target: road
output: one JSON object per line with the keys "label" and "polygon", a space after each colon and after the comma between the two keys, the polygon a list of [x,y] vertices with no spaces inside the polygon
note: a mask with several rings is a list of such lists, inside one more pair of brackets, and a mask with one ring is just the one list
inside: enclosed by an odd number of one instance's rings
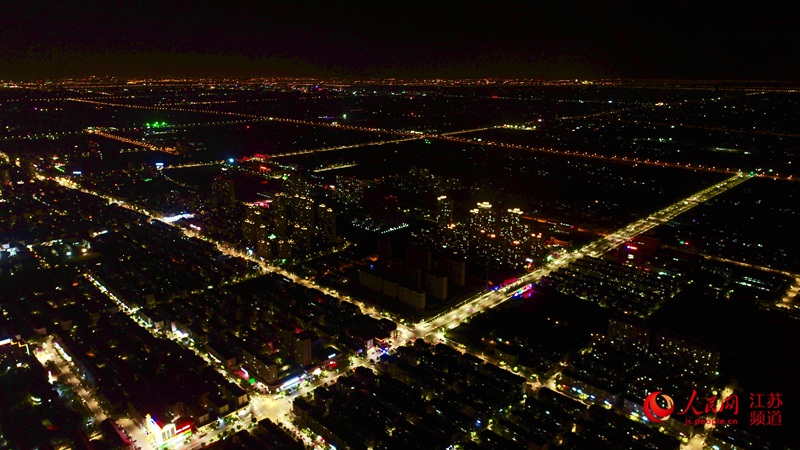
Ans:
{"label": "road", "polygon": [[540,268],[519,278],[516,282],[497,291],[486,291],[474,296],[450,310],[415,325],[411,336],[424,337],[454,328],[463,320],[470,316],[492,308],[510,299],[515,292],[527,285],[537,282],[543,277],[553,271],[585,256],[599,256],[643,233],[655,227],[666,223],[681,214],[755,176],[746,174],[737,174],[660,210],[644,218],[632,223],[598,239],[573,252],[563,254]]}
{"label": "road", "polygon": [[[42,344],[40,352],[36,352],[36,357],[44,367],[48,361],[52,361],[61,373],[58,381],[68,385],[80,400],[83,405],[91,415],[95,427],[108,417],[87,383],[81,380],[73,363],[64,358],[53,341],[51,336]],[[153,450],[144,433],[129,420],[118,420],[118,423],[139,448],[146,450]]]}
{"label": "road", "polygon": [[269,155],[270,159],[293,156],[306,155],[341,150],[362,147],[397,143],[422,139],[425,136],[416,136],[411,137],[385,141],[376,141],[354,144],[328,147],[313,149],[300,150]]}
{"label": "road", "polygon": [[110,139],[115,140],[137,146],[143,147],[153,151],[159,151],[175,155],[179,154],[176,149],[172,147],[163,147],[154,145],[149,143],[120,136],[96,129],[86,130],[87,133],[104,137]]}
{"label": "road", "polygon": [[373,133],[377,133],[420,138],[418,133],[400,131],[368,127],[345,125],[334,122],[330,123],[324,122],[317,122],[300,119],[295,119],[225,111],[219,111],[181,107],[152,106],[136,105],[89,100],[77,98],[70,98],[66,100],[104,106],[124,108],[139,109],[162,111],[176,111],[187,112],[245,118],[262,121],[274,121],[274,122],[295,124],[358,131]]}
{"label": "road", "polygon": [[[353,148],[384,143],[400,142],[425,138],[430,139],[440,139],[472,145],[486,145],[498,147],[541,152],[559,155],[594,159],[621,164],[644,165],[675,168],[716,173],[737,174],[740,169],[728,167],[725,168],[705,165],[663,161],[611,155],[607,156],[595,153],[544,148],[513,144],[490,141],[477,142],[473,139],[456,137],[453,135],[481,131],[497,127],[487,127],[441,133],[422,134],[418,132],[393,130],[340,124],[335,122],[331,123],[317,122],[300,119],[293,119],[252,114],[179,107],[151,106],[124,104],[75,98],[71,98],[66,100],[113,107],[154,110],[177,111],[237,117],[258,121],[271,121],[321,127],[334,128],[372,133],[379,133],[400,136],[404,137],[398,140],[357,144],[349,146],[338,146],[312,150],[305,150],[277,155],[274,157],[283,157]],[[800,178],[775,174],[762,174],[763,177],[788,181],[798,181]],[[596,113],[589,116],[613,114],[623,110],[607,112]],[[148,146],[149,144],[131,140],[131,144]],[[579,117],[562,117],[561,121]],[[161,151],[175,150],[166,148]],[[705,99],[701,101],[708,101],[714,99]]]}
{"label": "road", "polygon": [[[623,156],[609,156],[596,153],[554,149],[550,148],[537,147],[484,140],[477,141],[473,138],[462,138],[450,136],[438,135],[440,139],[472,145],[480,145],[539,152],[563,156],[569,156],[599,160],[621,164],[626,164],[635,166],[640,165],[673,168],[734,175],[740,172],[735,168],[726,168],[694,164],[645,159]],[[778,178],[788,180],[792,177],[782,177]],[[769,176],[773,178],[776,176]]]}

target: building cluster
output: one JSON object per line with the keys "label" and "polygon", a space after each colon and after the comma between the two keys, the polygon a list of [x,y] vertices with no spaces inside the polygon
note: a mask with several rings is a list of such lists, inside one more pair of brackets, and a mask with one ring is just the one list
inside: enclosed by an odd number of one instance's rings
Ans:
{"label": "building cluster", "polygon": [[76,361],[92,389],[96,389],[95,396],[109,412],[131,418],[139,426],[150,430],[158,444],[169,442],[175,438],[180,439],[181,432],[205,425],[216,419],[249,406],[248,394],[239,386],[230,382],[205,360],[173,341],[156,337],[124,314],[102,314],[95,320],[90,316],[85,328],[78,326],[67,332],[59,332],[54,342],[66,356]]}
{"label": "building cluster", "polygon": [[291,435],[283,428],[268,419],[262,419],[257,424],[255,428],[237,431],[231,438],[224,441],[219,441],[204,448],[226,450],[303,450],[306,448],[303,443]]}
{"label": "building cluster", "polygon": [[228,381],[211,365],[193,352],[170,340],[160,338],[120,310],[120,306],[72,269],[50,269],[48,282],[39,284],[35,291],[25,295],[27,302],[18,302],[9,312],[7,331],[10,335],[39,342],[45,351],[69,363],[72,368],[66,375],[51,358],[45,366],[50,372],[51,382],[63,390],[72,374],[107,416],[128,417],[141,429],[159,430],[152,437],[157,444],[182,442],[190,432],[248,406],[248,395],[241,387]]}
{"label": "building cluster", "polygon": [[443,247],[455,250],[492,264],[520,268],[532,260],[532,255],[538,257],[544,248],[544,243],[541,239],[541,234],[532,233],[529,226],[523,222],[523,213],[518,207],[500,211],[494,210],[490,202],[479,202],[469,212],[465,220],[456,222],[452,218],[452,201],[444,195],[437,199],[436,219],[438,235]]}
{"label": "building cluster", "polygon": [[522,210],[518,208],[494,209],[489,202],[479,202],[464,215],[459,212],[460,202],[454,202],[454,194],[464,189],[461,178],[433,174],[429,169],[411,166],[408,174],[389,179],[391,186],[415,198],[405,200],[412,209],[418,209],[422,217],[435,224],[428,240],[434,243],[441,250],[455,251],[481,261],[493,264],[521,268],[525,265],[525,259],[542,251],[541,235],[532,234],[529,226],[524,222]]}
{"label": "building cluster", "polygon": [[408,173],[405,175],[393,177],[388,181],[402,191],[412,193],[416,195],[437,197],[443,195],[448,195],[453,192],[464,188],[461,177],[451,177],[432,173],[428,168],[423,167],[411,166]]}
{"label": "building cluster", "polygon": [[564,267],[560,267],[541,279],[540,284],[547,287],[551,287],[562,293],[579,297],[596,303],[605,308],[612,308],[630,315],[647,318],[660,308],[667,300],[677,293],[680,284],[670,273],[657,270],[641,270],[600,258],[586,256]]}
{"label": "building cluster", "polygon": [[175,297],[183,297],[196,290],[211,285],[219,285],[260,272],[258,266],[245,260],[220,253],[213,244],[198,239],[186,237],[176,228],[158,221],[148,222],[140,221],[131,223],[115,232],[105,233],[94,238],[93,247],[104,254],[103,264],[92,268],[92,274],[98,282],[126,301],[132,307],[143,306]]}
{"label": "building cluster", "polygon": [[659,431],[639,423],[634,423],[610,410],[596,405],[589,406],[544,387],[533,393],[529,393],[526,399],[492,420],[491,430],[485,430],[463,446],[467,449],[476,449],[481,448],[517,450],[529,449],[538,450],[552,449],[561,450],[612,450],[620,448],[639,450],[670,448],[678,448],[680,443],[678,439],[663,434]]}
{"label": "building cluster", "polygon": [[306,182],[299,175],[291,176],[286,190],[275,194],[267,207],[254,206],[248,210],[242,227],[245,244],[259,256],[268,260],[294,260],[315,251],[327,248],[339,242],[337,234],[336,213],[331,207],[317,201],[310,196]]}
{"label": "building cluster", "polygon": [[102,192],[108,199],[112,199],[124,204],[133,203],[152,214],[160,216],[170,216],[184,213],[190,210],[207,209],[209,201],[188,185],[178,185],[155,167],[148,165],[137,167],[132,167],[127,170],[121,170],[73,174],[68,178],[72,182],[79,183],[83,188],[96,192]]}
{"label": "building cluster", "polygon": [[[4,336],[0,341],[0,409],[0,446],[7,448],[29,448],[33,446],[41,448],[48,447],[57,442],[78,442],[85,426],[83,419],[67,402],[61,401],[62,393],[51,382],[53,371],[44,367],[33,354],[35,347],[24,340],[6,337],[14,335],[6,334],[0,324],[0,336]],[[5,320],[8,312],[0,307],[0,312]]]}
{"label": "building cluster", "polygon": [[0,200],[0,275],[9,275],[41,263],[54,268],[89,251],[93,237],[110,230],[121,228],[127,224],[142,219],[139,214],[117,206],[109,206],[107,202],[93,196],[64,188],[54,183],[24,184],[14,186],[15,196]]}
{"label": "building cluster", "polygon": [[368,182],[358,178],[350,176],[337,175],[335,179],[334,199],[341,204],[349,208],[359,207],[364,196],[364,192],[368,187]]}
{"label": "building cluster", "polygon": [[292,409],[299,421],[339,449],[382,448],[396,448],[419,449],[443,448],[468,438],[472,432],[484,429],[495,414],[522,399],[525,389],[524,379],[496,366],[442,344],[434,346],[419,340],[413,345],[399,348],[396,354],[381,356],[380,375],[367,368],[358,368],[353,375],[341,378],[331,387],[319,387],[313,391],[313,400],[295,399]]}
{"label": "building cluster", "polygon": [[257,281],[259,289],[245,292],[236,288],[211,290],[182,299],[159,304],[139,311],[142,319],[156,330],[173,334],[207,353],[230,373],[236,373],[261,391],[287,390],[316,369],[337,371],[346,359],[345,355],[362,353],[382,341],[393,337],[397,328],[393,322],[362,315],[356,306],[292,283],[277,275],[270,275]]}
{"label": "building cluster", "polygon": [[[695,390],[704,400],[715,389],[719,374],[720,350],[667,330],[654,331],[642,319],[618,314],[610,318],[606,337],[596,336],[591,344],[570,358],[569,364],[556,378],[556,386],[559,391],[582,401],[616,409],[624,415],[641,422],[647,422],[643,409],[643,401],[651,392],[662,391],[676,399],[689,399]],[[666,424],[677,435],[687,437],[693,432],[692,425],[686,425],[683,417],[675,416]]]}
{"label": "building cluster", "polygon": [[359,284],[390,299],[395,299],[416,310],[425,310],[430,300],[439,304],[449,298],[451,292],[464,287],[466,282],[466,261],[462,258],[444,253],[437,254],[428,246],[407,244],[399,250],[392,241],[384,240],[380,246],[379,257],[376,264],[372,264],[370,269],[365,267],[358,272]]}
{"label": "building cluster", "polygon": [[[364,352],[380,341],[395,337],[395,323],[365,316],[355,307],[273,275],[262,291],[247,289],[237,291],[211,290],[206,286],[222,286],[247,274],[256,267],[219,253],[211,244],[185,237],[178,229],[158,221],[144,221],[136,213],[100,202],[87,201],[84,207],[92,207],[98,230],[88,235],[90,254],[103,264],[93,264],[83,277],[73,266],[47,268],[37,255],[55,244],[33,239],[31,260],[48,272],[32,292],[20,284],[2,295],[29,299],[25,302],[12,302],[14,307],[0,321],[2,335],[44,338],[52,335],[54,346],[65,360],[72,361],[90,391],[105,411],[134,419],[139,428],[148,430],[157,444],[182,442],[190,431],[214,422],[214,418],[230,416],[249,404],[244,388],[254,384],[272,390],[293,388],[316,367],[334,370],[347,354]],[[243,374],[241,383],[235,385],[219,373]],[[69,195],[50,201],[74,206]],[[19,226],[14,213],[10,215],[7,227]],[[31,195],[48,198],[50,194],[37,190]],[[77,222],[83,221],[80,214],[65,216]],[[62,232],[69,232],[72,221],[66,221]],[[39,216],[31,209],[28,218]],[[27,241],[13,242],[20,247]]]}

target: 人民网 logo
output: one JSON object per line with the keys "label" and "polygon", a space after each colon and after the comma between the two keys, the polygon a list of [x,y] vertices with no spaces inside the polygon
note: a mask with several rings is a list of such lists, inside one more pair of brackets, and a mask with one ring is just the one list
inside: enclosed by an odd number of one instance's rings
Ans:
{"label": "\u4eba\u6c11\u7f51 logo", "polygon": [[[672,398],[665,394],[661,394],[661,391],[655,391],[647,396],[643,404],[643,410],[646,417],[653,423],[659,423],[667,420],[674,410],[674,403]],[[665,400],[667,404],[667,408],[663,408],[657,403],[657,399],[660,394]]]}

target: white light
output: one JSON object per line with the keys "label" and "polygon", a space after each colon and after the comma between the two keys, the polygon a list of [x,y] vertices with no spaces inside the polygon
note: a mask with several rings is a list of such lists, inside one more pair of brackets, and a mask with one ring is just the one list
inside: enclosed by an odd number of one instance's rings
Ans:
{"label": "white light", "polygon": [[163,222],[168,223],[172,223],[185,218],[193,218],[195,214],[187,213],[186,214],[182,214],[174,216],[166,217],[159,219]]}

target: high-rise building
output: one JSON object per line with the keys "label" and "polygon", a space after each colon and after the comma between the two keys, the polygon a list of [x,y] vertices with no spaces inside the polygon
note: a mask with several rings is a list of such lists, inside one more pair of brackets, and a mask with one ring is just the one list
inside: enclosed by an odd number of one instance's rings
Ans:
{"label": "high-rise building", "polygon": [[426,294],[423,292],[419,292],[409,288],[402,286],[400,286],[398,290],[398,296],[400,301],[409,305],[419,310],[425,309],[426,303]]}
{"label": "high-rise building", "polygon": [[405,261],[409,268],[421,269],[426,271],[431,269],[431,259],[432,255],[430,249],[415,245],[408,245],[406,248]]}
{"label": "high-rise building", "polygon": [[212,204],[215,206],[226,206],[234,204],[236,200],[234,188],[234,183],[232,179],[219,175],[213,178],[211,186],[212,196]]}
{"label": "high-rise building", "polygon": [[282,193],[277,193],[273,196],[273,200],[271,204],[271,212],[274,217],[282,217],[286,218],[288,210],[288,198],[286,194],[281,192]]}
{"label": "high-rise building", "polygon": [[294,336],[293,351],[293,357],[296,363],[302,366],[310,365],[312,361],[312,345],[315,336],[310,331],[302,331]]}
{"label": "high-rise building", "polygon": [[527,229],[522,222],[522,216],[523,212],[518,208],[509,209],[501,215],[501,226],[498,233],[505,239],[509,241],[521,241],[527,238]]}
{"label": "high-rise building", "polygon": [[243,237],[249,243],[254,243],[258,242],[258,233],[261,226],[264,225],[264,220],[263,213],[261,208],[249,208],[246,213],[245,219],[242,225]]}
{"label": "high-rise building", "polygon": [[360,204],[363,198],[366,181],[355,178],[338,175],[336,177],[335,193],[334,195],[337,201],[347,205],[356,205]]}
{"label": "high-rise building", "polygon": [[643,320],[631,316],[615,315],[609,319],[608,336],[609,343],[614,347],[621,350],[630,351],[641,354],[647,353],[649,347],[650,331]]}
{"label": "high-rise building", "polygon": [[445,276],[440,276],[433,274],[428,274],[426,279],[427,289],[433,296],[439,299],[445,300],[448,296],[448,278]]}
{"label": "high-rise building", "polygon": [[656,338],[654,352],[656,358],[669,366],[682,369],[684,372],[700,374],[708,376],[716,376],[719,367],[720,353],[717,349],[695,341],[689,338],[668,332],[659,332]]}
{"label": "high-rise building", "polygon": [[291,239],[284,239],[282,240],[278,240],[276,245],[277,247],[277,257],[285,260],[290,259],[292,255],[292,247],[294,243]]}
{"label": "high-rise building", "polygon": [[470,227],[479,233],[483,233],[492,232],[494,229],[494,218],[492,214],[492,205],[487,202],[479,202],[476,208],[470,210]]}
{"label": "high-rise building", "polygon": [[495,218],[492,211],[492,205],[487,202],[479,202],[476,208],[470,210],[469,221],[469,240],[470,250],[475,254],[483,258],[490,258],[497,254],[497,245],[499,241],[495,232]]}
{"label": "high-rise building", "polygon": [[310,229],[298,223],[295,223],[292,229],[292,240],[294,243],[294,247],[303,252],[307,252],[310,251],[312,244],[312,233]]}
{"label": "high-rise building", "polygon": [[453,222],[453,218],[452,214],[453,204],[452,199],[446,196],[440,196],[437,198],[436,209],[436,221],[437,225],[440,230],[447,228]]}
{"label": "high-rise building", "polygon": [[336,242],[337,238],[336,221],[336,214],[332,209],[323,204],[319,204],[317,207],[317,224],[318,234],[322,242],[329,243]]}
{"label": "high-rise building", "polygon": [[462,258],[454,256],[441,256],[439,259],[439,271],[446,275],[452,283],[458,286],[464,286],[466,279],[466,261]]}
{"label": "high-rise building", "polygon": [[288,198],[289,206],[289,210],[288,219],[293,222],[301,225],[309,229],[313,227],[314,223],[314,203],[313,199],[303,196],[295,195]]}
{"label": "high-rise building", "polygon": [[287,178],[284,183],[285,188],[284,190],[288,195],[293,196],[300,196],[304,197],[309,195],[310,190],[308,181],[303,176],[298,173],[292,173]]}

